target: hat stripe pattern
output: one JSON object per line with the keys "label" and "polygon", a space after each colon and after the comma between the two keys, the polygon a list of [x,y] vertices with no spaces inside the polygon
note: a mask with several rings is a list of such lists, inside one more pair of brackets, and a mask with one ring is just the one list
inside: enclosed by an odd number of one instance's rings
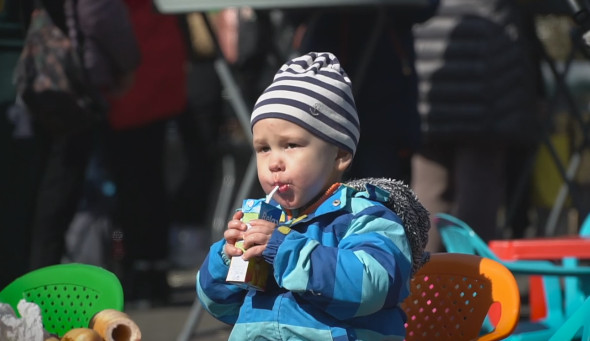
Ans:
{"label": "hat stripe pattern", "polygon": [[[258,120],[266,118],[278,118],[290,121],[301,126],[315,135],[325,140],[330,143],[334,144],[347,150],[354,154],[356,147],[347,135],[334,129],[330,125],[331,123],[326,123],[313,117],[308,113],[302,112],[299,120],[294,120],[294,109],[292,106],[281,104],[273,104],[268,108],[273,110],[273,113],[261,114]],[[290,111],[289,114],[281,114],[286,111]]]}
{"label": "hat stripe pattern", "polygon": [[251,119],[251,126],[261,119],[268,118],[279,118],[287,120],[299,125],[313,133],[313,134],[354,154],[360,137],[360,125],[352,93],[350,80],[341,66],[337,58],[331,53],[318,53],[312,52],[292,60],[283,65],[276,74],[273,81],[259,98],[255,104]]}
{"label": "hat stripe pattern", "polygon": [[[274,96],[278,97],[282,97],[280,103],[292,105],[302,111],[313,115],[308,103],[320,101],[326,108],[325,115],[317,115],[316,117],[329,125],[335,124],[336,129],[346,134],[353,135],[358,134],[358,130],[353,131],[347,130],[346,123],[354,118],[347,114],[349,110],[354,110],[354,106],[345,106],[338,102],[338,98],[331,98],[323,96],[320,92],[321,88],[315,89],[311,86],[304,88],[305,84],[301,84],[300,87],[290,85],[286,86],[277,85],[270,94],[268,91],[259,98],[260,105],[263,105],[276,103]],[[346,116],[340,115],[338,111],[342,105],[348,111],[345,112]],[[313,108],[317,110],[317,105]],[[268,98],[270,96],[274,97]]]}
{"label": "hat stripe pattern", "polygon": [[[351,112],[356,112],[355,104],[351,97],[348,96],[348,94],[337,87],[332,86],[319,79],[303,79],[300,77],[284,77],[273,85],[279,88],[291,87],[288,89],[296,92],[299,91],[306,93],[315,92],[317,96],[321,96],[328,99],[333,103],[337,103],[343,99],[346,101],[341,103],[346,111],[346,113]],[[348,119],[359,120],[351,115]],[[330,91],[324,91],[325,89]]]}
{"label": "hat stripe pattern", "polygon": [[[328,88],[331,91],[338,94],[351,105],[354,106],[354,101],[352,97],[347,93],[346,89],[344,89],[329,83],[336,82],[342,82],[342,74],[326,73],[322,73],[317,75],[317,79],[313,78],[309,78],[309,76],[305,74],[301,74],[293,73],[292,70],[286,69],[288,70],[280,70],[279,73],[282,73],[280,80],[293,81],[302,80],[319,86]],[[346,81],[350,83],[350,80],[346,76]]]}

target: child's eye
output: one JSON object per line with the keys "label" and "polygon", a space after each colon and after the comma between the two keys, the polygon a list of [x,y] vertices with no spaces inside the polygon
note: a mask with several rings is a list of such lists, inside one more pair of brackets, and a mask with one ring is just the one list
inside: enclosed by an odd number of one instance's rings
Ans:
{"label": "child's eye", "polygon": [[289,143],[286,148],[289,149],[296,148],[300,145],[298,145],[294,143]]}
{"label": "child's eye", "polygon": [[270,147],[266,146],[260,146],[255,149],[257,151],[255,152],[261,153],[265,153],[269,151],[270,151]]}

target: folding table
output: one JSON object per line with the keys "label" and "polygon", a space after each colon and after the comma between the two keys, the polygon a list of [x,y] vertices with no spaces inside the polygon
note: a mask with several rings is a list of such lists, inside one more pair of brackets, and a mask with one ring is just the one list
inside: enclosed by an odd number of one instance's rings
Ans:
{"label": "folding table", "polygon": [[583,259],[590,260],[590,237],[586,237],[575,235],[570,236],[554,237],[523,239],[501,240],[493,240],[489,242],[490,249],[492,249],[497,256],[503,260],[561,260],[565,258],[572,257],[581,260]]}
{"label": "folding table", "polygon": [[[578,261],[590,260],[590,237],[586,236],[572,235],[571,236],[551,237],[524,239],[502,240],[493,240],[489,242],[489,247],[500,259],[509,261],[524,260],[545,260],[560,261],[573,266],[577,265]],[[532,320],[544,317],[546,312],[543,286],[540,276],[530,276],[529,296],[531,315]],[[573,295],[570,293],[566,293],[566,311],[571,304],[576,305],[575,300],[579,300],[579,295]],[[568,310],[574,310],[572,306]]]}

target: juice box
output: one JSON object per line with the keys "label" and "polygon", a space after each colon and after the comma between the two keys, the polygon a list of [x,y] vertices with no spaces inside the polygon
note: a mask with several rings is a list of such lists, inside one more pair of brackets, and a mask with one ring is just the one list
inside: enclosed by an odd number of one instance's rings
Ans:
{"label": "juice box", "polygon": [[[247,261],[240,256],[232,257],[226,281],[248,289],[255,289],[261,291],[265,290],[267,279],[270,273],[270,265],[260,257],[254,257]],[[254,219],[262,219],[273,222],[278,225],[282,211],[279,209],[260,200],[247,199],[243,201],[242,210],[244,214],[242,220],[245,224]],[[243,241],[239,241],[234,245],[243,250]]]}

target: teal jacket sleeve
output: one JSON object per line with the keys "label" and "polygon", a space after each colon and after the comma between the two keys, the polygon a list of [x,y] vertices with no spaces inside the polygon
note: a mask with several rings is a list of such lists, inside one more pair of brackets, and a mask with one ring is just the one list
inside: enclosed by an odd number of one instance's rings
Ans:
{"label": "teal jacket sleeve", "polygon": [[[394,213],[377,204],[365,207],[356,215],[351,214],[340,221],[335,221],[330,228],[321,233],[324,237],[334,231],[335,242],[331,246],[329,242],[309,238],[306,234],[296,231],[296,225],[290,230],[284,227],[275,230],[262,256],[273,265],[275,279],[280,286],[299,295],[303,299],[320,308],[338,319],[343,320],[372,314],[380,310],[397,306],[409,293],[409,280],[411,272],[411,254],[401,221]],[[335,237],[340,234],[339,229],[343,229],[342,237]]]}
{"label": "teal jacket sleeve", "polygon": [[227,283],[226,279],[229,267],[226,258],[223,253],[223,248],[225,244],[225,240],[220,240],[212,245],[208,254],[197,274],[197,279],[196,284],[198,297],[203,307],[216,318],[228,324],[234,324],[237,318],[240,307],[242,305],[246,291],[238,286]]}

